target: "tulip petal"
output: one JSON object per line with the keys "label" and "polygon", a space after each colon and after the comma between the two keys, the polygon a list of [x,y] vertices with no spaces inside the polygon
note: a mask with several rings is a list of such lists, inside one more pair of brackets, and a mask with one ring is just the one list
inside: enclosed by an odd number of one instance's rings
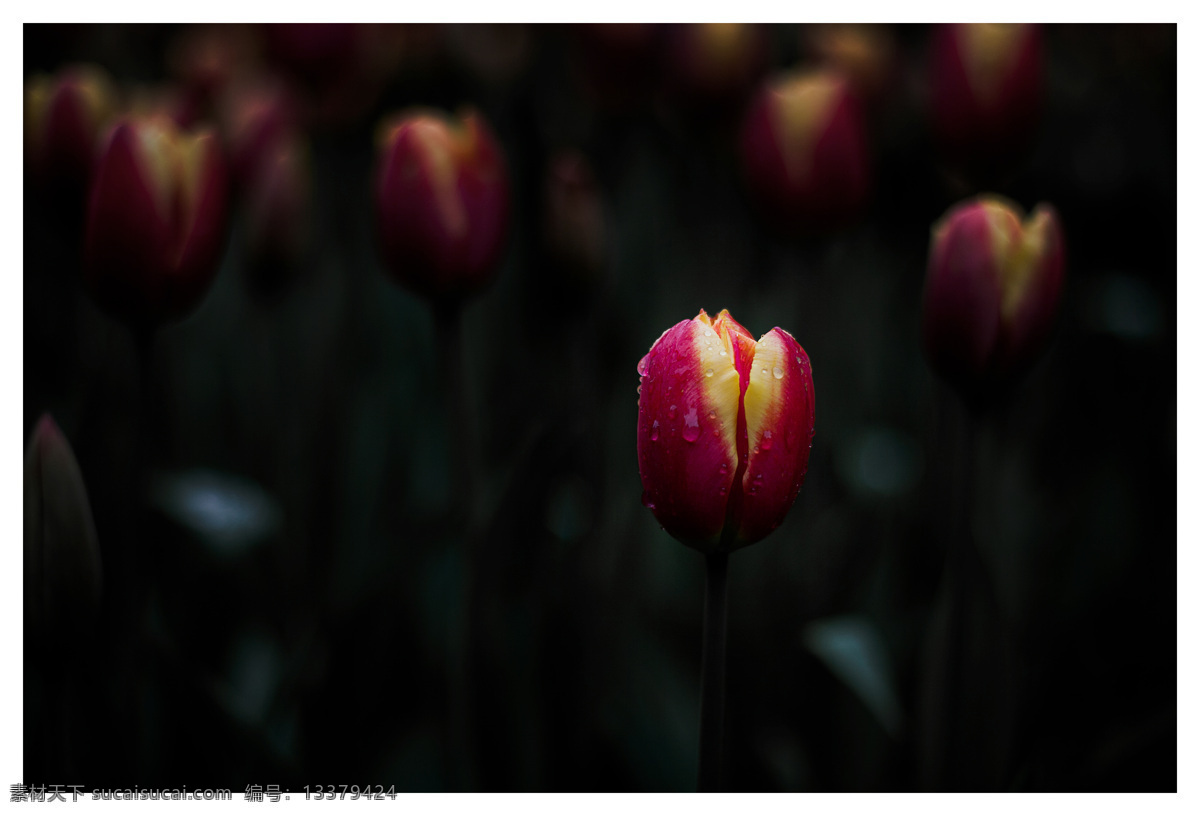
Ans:
{"label": "tulip petal", "polygon": [[815,395],[808,355],[796,340],[784,330],[775,327],[758,342],[744,399],[749,452],[742,482],[743,492],[738,547],[756,542],[776,528],[783,520],[799,492],[806,473],[815,419]]}
{"label": "tulip petal", "polygon": [[646,506],[653,511],[660,524],[682,543],[710,552],[718,546],[725,525],[728,496],[738,461],[736,437],[741,385],[729,341],[714,329],[704,312],[695,319],[681,322],[662,335],[638,367],[642,377],[639,405],[638,450]]}

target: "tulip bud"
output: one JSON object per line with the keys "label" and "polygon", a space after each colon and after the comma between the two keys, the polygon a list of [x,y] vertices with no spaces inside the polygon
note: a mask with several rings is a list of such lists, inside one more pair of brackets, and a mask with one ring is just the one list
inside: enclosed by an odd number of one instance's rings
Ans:
{"label": "tulip bud", "polygon": [[1034,25],[1006,24],[949,24],[936,27],[931,46],[931,100],[935,133],[945,149],[957,160],[991,159],[1002,158],[1027,143],[1037,122],[1040,107],[1042,78],[1042,49],[1040,29]]}
{"label": "tulip bud", "polygon": [[115,316],[142,326],[150,326],[186,315],[198,304],[216,273],[225,238],[227,199],[226,169],[216,135],[211,130],[183,133],[166,117],[130,118],[121,119],[111,130],[103,146],[91,190],[86,222],[84,281],[100,305]]}
{"label": "tulip bud", "polygon": [[296,104],[287,88],[281,81],[259,77],[233,83],[221,97],[218,107],[221,130],[228,152],[232,180],[238,185],[245,185],[261,163],[274,153],[279,143],[287,139],[298,126],[299,116]]}
{"label": "tulip bud", "polygon": [[24,474],[24,600],[26,621],[30,632],[39,638],[57,639],[78,634],[95,614],[99,605],[102,581],[101,564],[95,527],[85,486],[71,447],[49,415],[43,415],[38,421],[27,449]]}
{"label": "tulip bud", "polygon": [[782,522],[803,484],[814,430],[815,395],[809,356],[791,335],[777,327],[757,341],[724,310],[713,320],[702,310],[694,320],[682,321],[662,334],[639,364],[638,454],[644,502],[667,532],[683,543],[707,553],[728,552],[761,540]]}
{"label": "tulip bud", "polygon": [[312,227],[311,161],[306,143],[298,137],[280,141],[264,155],[244,189],[247,243],[250,279],[255,292],[266,295],[274,293],[301,267],[309,244]]}
{"label": "tulip bud", "polygon": [[1042,203],[1025,219],[1016,206],[995,197],[986,196],[954,206],[933,228],[924,298],[923,321],[924,344],[931,363],[937,372],[974,398],[1007,381],[1030,362],[1043,346],[1056,315],[1064,277],[1064,247],[1058,217],[1052,208]]}
{"label": "tulip bud", "polygon": [[868,159],[858,105],[845,78],[832,70],[784,75],[770,81],[752,102],[742,130],[741,147],[743,169],[749,188],[767,217],[785,232],[806,227],[830,227],[846,220],[858,211],[867,196],[869,181]]}
{"label": "tulip bud", "polygon": [[766,65],[768,45],[765,29],[760,25],[732,23],[712,23],[708,24],[684,24],[673,27],[668,31],[670,79],[689,101],[699,104],[719,105],[736,102],[743,91],[752,85]]}
{"label": "tulip bud", "polygon": [[878,102],[893,83],[897,75],[896,52],[894,40],[889,29],[883,25],[861,24],[815,24],[804,27],[802,47],[817,63],[840,71],[850,82],[859,100],[868,105]]}
{"label": "tulip bud", "polygon": [[85,189],[94,164],[98,137],[116,107],[116,92],[104,71],[96,66],[82,65],[66,68],[53,78],[41,74],[27,80],[25,91],[25,129],[26,155],[34,174],[54,184],[67,184],[81,191]]}
{"label": "tulip bud", "polygon": [[375,181],[375,210],[378,236],[384,261],[401,284],[422,295],[437,300],[454,300],[473,294],[489,282],[500,255],[507,232],[509,212],[509,187],[502,154],[480,114],[467,110],[455,119],[434,111],[418,111],[399,115],[383,123],[378,130]]}
{"label": "tulip bud", "polygon": [[251,26],[237,24],[195,25],[187,28],[170,44],[167,59],[172,74],[184,87],[188,96],[197,101],[197,107],[207,111],[235,79],[251,72],[257,61],[257,43]]}

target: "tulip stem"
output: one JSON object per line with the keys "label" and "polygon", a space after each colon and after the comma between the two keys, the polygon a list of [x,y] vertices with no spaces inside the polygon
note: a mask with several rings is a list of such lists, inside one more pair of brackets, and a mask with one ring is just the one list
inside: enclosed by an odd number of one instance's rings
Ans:
{"label": "tulip stem", "polygon": [[475,500],[474,443],[470,419],[463,338],[462,306],[458,303],[438,305],[435,309],[437,360],[445,401],[452,485],[450,493],[452,518],[462,527],[462,581],[460,615],[455,625],[450,626],[448,702],[449,710],[447,743],[450,749],[454,787],[462,792],[476,790],[474,694],[472,679],[475,663],[475,629],[481,601],[476,552],[476,537],[473,525]]}
{"label": "tulip stem", "polygon": [[718,792],[722,790],[722,755],[724,732],[726,642],[727,638],[728,553],[720,552],[706,555],[707,563],[703,631],[701,694],[700,748],[698,792]]}

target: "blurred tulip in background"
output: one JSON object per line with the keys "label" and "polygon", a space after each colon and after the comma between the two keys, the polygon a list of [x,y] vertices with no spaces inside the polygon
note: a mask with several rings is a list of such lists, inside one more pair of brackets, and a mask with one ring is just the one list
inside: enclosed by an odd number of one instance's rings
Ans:
{"label": "blurred tulip in background", "polygon": [[64,68],[55,75],[38,74],[27,80],[25,87],[25,157],[35,178],[50,186],[61,186],[74,190],[77,196],[85,189],[95,162],[98,140],[109,118],[117,111],[117,92],[106,72],[97,66],[84,64]]}
{"label": "blurred tulip in background", "polygon": [[1057,314],[1064,278],[1064,244],[1058,216],[1052,207],[1042,203],[1026,218],[1017,206],[991,195],[956,205],[933,228],[924,297],[923,328],[925,347],[932,366],[947,380],[973,394],[1005,383],[1020,372],[1042,349]]}
{"label": "blurred tulip in background", "polygon": [[510,207],[508,177],[500,149],[481,115],[469,109],[454,117],[433,110],[405,112],[384,121],[377,131],[377,158],[375,174],[375,213],[378,236],[384,261],[400,283],[417,293],[439,301],[457,301],[482,289],[491,279],[506,239]]}
{"label": "blurred tulip in background", "polygon": [[870,186],[869,160],[860,109],[849,81],[836,71],[824,70],[778,75],[764,84],[751,104],[741,134],[741,154],[743,170],[750,191],[765,217],[785,233],[833,227],[848,221],[863,208]]}
{"label": "blurred tulip in background", "polygon": [[25,619],[30,634],[36,642],[57,641],[60,646],[64,637],[77,637],[85,632],[99,608],[102,583],[102,572],[96,530],[85,485],[71,446],[50,415],[44,414],[36,425],[27,447],[24,470],[24,597]]}
{"label": "blurred tulip in background", "polygon": [[930,94],[935,135],[951,160],[971,164],[1003,161],[1027,146],[1039,120],[1043,81],[1042,35],[1039,26],[1020,24],[947,24],[935,27],[929,58]]}
{"label": "blurred tulip in background", "polygon": [[113,126],[104,141],[88,204],[85,235],[84,282],[104,310],[137,326],[151,326],[185,316],[196,307],[213,280],[225,243],[227,219],[227,168],[216,133],[207,128],[191,132],[181,130],[166,116],[122,118]]}

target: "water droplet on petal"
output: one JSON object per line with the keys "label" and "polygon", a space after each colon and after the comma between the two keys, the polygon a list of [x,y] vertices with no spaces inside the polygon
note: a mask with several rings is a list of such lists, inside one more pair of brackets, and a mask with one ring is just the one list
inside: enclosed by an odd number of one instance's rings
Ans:
{"label": "water droplet on petal", "polygon": [[715,410],[713,410],[709,412],[708,416],[710,420],[716,420],[716,414]]}
{"label": "water droplet on petal", "polygon": [[774,378],[778,380],[783,378],[784,374],[783,370],[780,366],[775,366],[773,370],[773,374]]}
{"label": "water droplet on petal", "polygon": [[768,373],[768,369],[764,367],[764,368],[761,369],[761,373],[764,375],[766,375]]}
{"label": "water droplet on petal", "polygon": [[712,369],[710,368],[705,371],[705,376],[708,377],[712,377],[714,373]]}
{"label": "water droplet on petal", "polygon": [[727,463],[722,462],[720,466],[720,474],[728,474],[728,467]]}
{"label": "water droplet on petal", "polygon": [[683,438],[689,442],[694,442],[699,438],[700,432],[696,408],[692,407],[684,417],[684,427],[682,433]]}
{"label": "water droplet on petal", "polygon": [[766,430],[764,433],[761,445],[764,450],[770,450],[773,444],[772,435],[772,431]]}
{"label": "water droplet on petal", "polygon": [[637,365],[637,372],[639,375],[644,376],[648,368],[648,363],[650,354],[648,353],[644,356],[643,356]]}
{"label": "water droplet on petal", "polygon": [[727,353],[723,348],[720,352],[720,356],[727,356]]}
{"label": "water droplet on petal", "polygon": [[650,434],[651,441],[657,441],[659,437],[659,423],[656,419],[653,423]]}
{"label": "water droplet on petal", "polygon": [[706,330],[704,333],[705,338],[706,337],[711,337],[714,333],[710,330]]}
{"label": "water droplet on petal", "polygon": [[672,420],[676,419],[677,411],[677,405],[673,404],[669,406],[668,413],[668,418]]}
{"label": "water droplet on petal", "polygon": [[724,485],[719,488],[719,495],[724,496],[727,494],[727,489]]}
{"label": "water droplet on petal", "polygon": [[656,509],[656,505],[652,500],[648,491],[643,491],[641,501],[644,506],[652,511]]}

